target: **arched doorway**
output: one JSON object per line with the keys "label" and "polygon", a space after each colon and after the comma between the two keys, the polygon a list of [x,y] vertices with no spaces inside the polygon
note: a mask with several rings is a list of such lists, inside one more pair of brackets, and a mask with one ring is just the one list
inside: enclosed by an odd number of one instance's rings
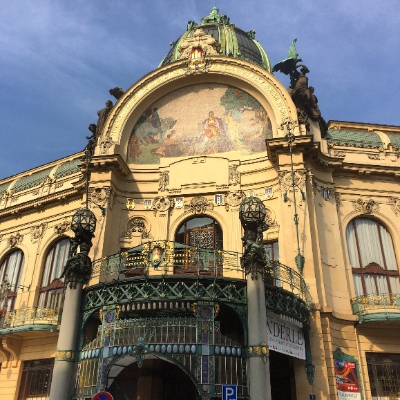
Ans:
{"label": "arched doorway", "polygon": [[[109,377],[114,374],[116,376],[107,390],[113,395],[114,399],[125,400],[193,400],[198,399],[198,392],[195,385],[188,375],[180,368],[174,364],[155,357],[153,358],[146,358],[140,368],[135,361],[124,367],[117,361],[110,370]],[[126,357],[126,359],[130,358],[134,361],[133,357]]]}

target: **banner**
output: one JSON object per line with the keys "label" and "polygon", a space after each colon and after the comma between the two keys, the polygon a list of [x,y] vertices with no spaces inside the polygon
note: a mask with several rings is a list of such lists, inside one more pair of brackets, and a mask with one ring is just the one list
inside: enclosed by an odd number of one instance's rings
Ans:
{"label": "banner", "polygon": [[268,349],[281,353],[304,360],[306,359],[305,350],[305,342],[301,323],[291,318],[283,317],[273,313],[268,313],[267,316],[268,340]]}
{"label": "banner", "polygon": [[351,399],[360,400],[362,399],[360,391],[359,383],[356,364],[355,362],[334,359],[334,366],[336,382],[338,397],[339,400],[346,400]]}

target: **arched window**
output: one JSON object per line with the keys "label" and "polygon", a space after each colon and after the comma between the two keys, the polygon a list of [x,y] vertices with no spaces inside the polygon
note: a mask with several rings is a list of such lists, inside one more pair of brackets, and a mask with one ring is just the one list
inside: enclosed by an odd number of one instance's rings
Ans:
{"label": "arched window", "polygon": [[55,308],[60,307],[63,288],[63,282],[60,277],[69,255],[70,247],[70,240],[66,238],[59,241],[52,246],[49,251],[46,258],[44,270],[41,283],[38,307]]}
{"label": "arched window", "polygon": [[222,250],[223,242],[222,230],[218,222],[211,218],[203,216],[193,218],[186,221],[181,225],[175,237],[175,242],[192,246],[201,248],[210,249]]}
{"label": "arched window", "polygon": [[356,218],[350,222],[346,230],[347,241],[349,256],[353,274],[353,278],[355,289],[357,295],[400,293],[399,273],[393,246],[392,238],[386,228],[376,221],[368,218]]}
{"label": "arched window", "polygon": [[14,309],[17,292],[21,279],[23,271],[24,261],[24,255],[22,251],[18,249],[11,252],[4,258],[1,264],[0,269],[0,284],[2,288],[0,295],[0,307],[1,309],[10,311]]}
{"label": "arched window", "polygon": [[222,230],[218,222],[211,218],[204,216],[200,216],[185,221],[179,228],[175,236],[175,242],[184,245],[190,246],[192,248],[182,247],[181,249],[175,248],[175,252],[181,252],[182,265],[175,264],[175,273],[180,274],[222,275],[222,256],[220,250],[223,250],[223,239]]}

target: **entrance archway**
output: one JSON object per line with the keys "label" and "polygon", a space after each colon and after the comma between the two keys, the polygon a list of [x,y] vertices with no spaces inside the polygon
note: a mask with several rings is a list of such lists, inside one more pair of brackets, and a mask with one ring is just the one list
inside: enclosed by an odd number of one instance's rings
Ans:
{"label": "entrance archway", "polygon": [[[118,362],[111,368],[109,376],[113,374],[115,377],[110,386],[107,390],[113,395],[114,399],[133,400],[193,400],[198,399],[198,392],[195,385],[188,375],[180,368],[174,364],[158,358],[145,359],[140,369],[135,361],[125,367],[119,366]],[[118,370],[120,371],[117,375]]]}

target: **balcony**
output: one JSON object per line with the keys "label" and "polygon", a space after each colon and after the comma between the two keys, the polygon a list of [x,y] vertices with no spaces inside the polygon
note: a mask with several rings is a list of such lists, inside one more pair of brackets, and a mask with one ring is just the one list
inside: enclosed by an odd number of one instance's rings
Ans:
{"label": "balcony", "polygon": [[400,321],[400,294],[370,294],[361,296],[351,299],[351,303],[353,311],[353,314],[357,315],[360,322],[367,322],[391,320],[394,321]]}
{"label": "balcony", "polygon": [[33,308],[29,308],[17,309],[6,312],[0,317],[0,334],[3,334],[15,332],[20,332],[30,330],[48,330],[53,331],[57,330],[57,326],[61,309],[59,308],[49,308],[35,307]]}
{"label": "balcony", "polygon": [[[246,307],[247,301],[246,276],[240,264],[240,253],[221,250],[203,249],[166,241],[154,241],[104,258],[93,262],[93,271],[91,283],[85,290],[83,309],[86,318],[96,309],[117,304],[132,309],[156,309],[159,302],[167,304],[172,303],[181,305],[199,300],[224,302]],[[286,315],[308,323],[312,300],[303,277],[295,270],[277,261],[272,261],[266,266],[265,277],[266,303],[268,309],[276,313]]]}

